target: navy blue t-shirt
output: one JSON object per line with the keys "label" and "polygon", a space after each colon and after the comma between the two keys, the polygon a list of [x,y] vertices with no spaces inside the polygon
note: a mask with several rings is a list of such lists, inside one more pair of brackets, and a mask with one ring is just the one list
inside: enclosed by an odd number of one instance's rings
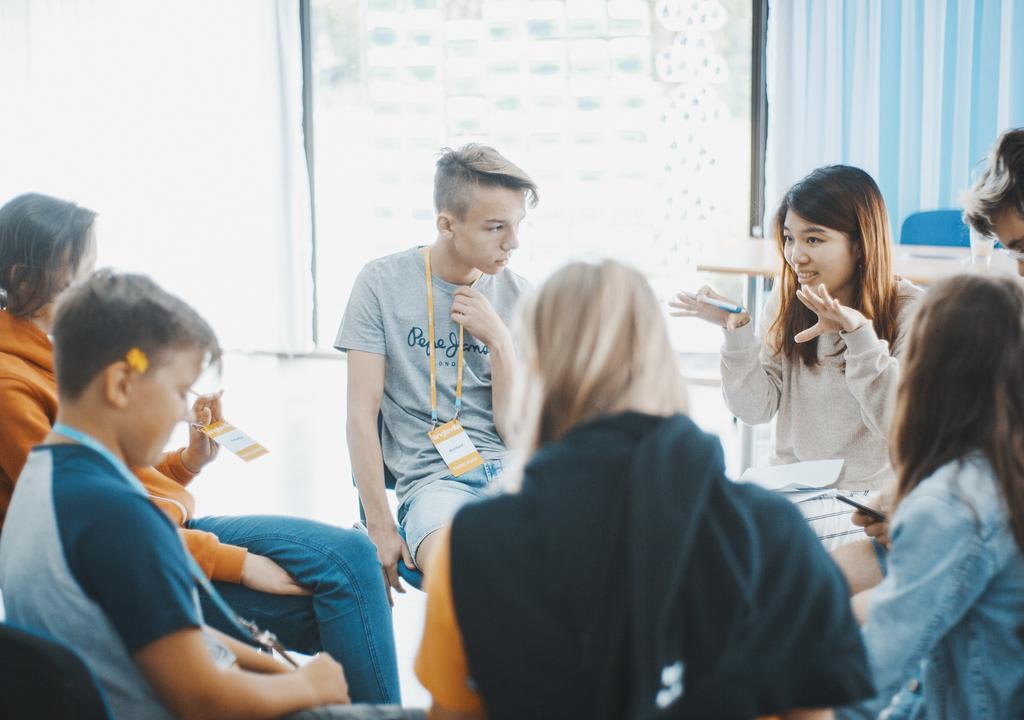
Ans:
{"label": "navy blue t-shirt", "polygon": [[70,570],[85,594],[99,605],[113,624],[130,652],[183,628],[200,626],[193,596],[195,586],[180,537],[168,518],[145,496],[133,489],[111,464],[97,453],[79,445],[50,446],[55,460],[53,497],[61,543]]}
{"label": "navy blue t-shirt", "polygon": [[132,655],[157,640],[181,630],[201,627],[202,619],[189,562],[176,528],[139,488],[122,475],[111,462],[87,447],[71,444],[42,446],[32,451],[17,484],[0,539],[0,582],[9,621],[47,634],[78,652],[99,680],[115,717],[162,718],[171,717],[135,663]]}

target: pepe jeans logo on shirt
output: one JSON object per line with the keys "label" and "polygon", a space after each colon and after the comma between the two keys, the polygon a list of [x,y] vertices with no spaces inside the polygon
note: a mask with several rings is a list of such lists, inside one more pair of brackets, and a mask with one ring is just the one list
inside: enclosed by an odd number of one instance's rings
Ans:
{"label": "pepe jeans logo on shirt", "polygon": [[[457,331],[451,331],[447,338],[439,337],[435,339],[435,347],[438,352],[439,356],[454,361],[449,364],[453,366],[458,352],[459,342]],[[407,335],[407,343],[410,348],[422,348],[425,354],[429,357],[429,340],[425,331],[421,327],[412,326]],[[465,354],[477,353],[483,355],[490,355],[487,345],[474,343],[464,343],[464,350]]]}

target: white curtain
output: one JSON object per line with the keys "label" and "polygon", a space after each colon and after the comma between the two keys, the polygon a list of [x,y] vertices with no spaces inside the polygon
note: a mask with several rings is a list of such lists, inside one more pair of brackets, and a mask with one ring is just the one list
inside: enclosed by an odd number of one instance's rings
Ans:
{"label": "white curtain", "polygon": [[301,63],[298,4],[288,0],[0,0],[0,203],[29,190],[74,200],[98,212],[99,264],[147,274],[200,309],[228,348],[294,353],[312,348],[309,192],[302,138]]}
{"label": "white curtain", "polygon": [[861,166],[879,182],[896,232],[907,215],[920,210],[960,207],[959,198],[991,143],[1002,130],[1024,125],[1024,0],[787,0],[770,3],[767,55],[769,113],[766,195],[768,218],[789,186],[815,168],[832,162]]}

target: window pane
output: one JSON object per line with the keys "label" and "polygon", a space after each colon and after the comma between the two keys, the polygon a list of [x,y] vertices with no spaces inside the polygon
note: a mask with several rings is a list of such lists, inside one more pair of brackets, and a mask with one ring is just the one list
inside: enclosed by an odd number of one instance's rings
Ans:
{"label": "window pane", "polygon": [[[630,261],[648,274],[660,295],[702,282],[693,271],[702,245],[748,235],[750,146],[751,5],[741,0],[699,2],[670,0],[315,0],[313,16],[320,343],[329,348],[357,271],[371,258],[434,240],[432,180],[438,149],[471,141],[490,143],[533,176],[540,186],[541,204],[528,217],[513,269],[536,282],[570,258],[609,256]],[[691,322],[671,324],[677,345],[686,349],[711,348],[719,342],[715,329]],[[715,286],[739,299],[741,283],[734,280]]]}

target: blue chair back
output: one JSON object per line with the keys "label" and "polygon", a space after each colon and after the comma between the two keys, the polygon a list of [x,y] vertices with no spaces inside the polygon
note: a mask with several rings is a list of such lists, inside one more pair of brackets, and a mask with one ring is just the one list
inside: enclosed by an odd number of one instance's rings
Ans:
{"label": "blue chair back", "polygon": [[902,226],[900,236],[900,244],[909,245],[957,246],[969,247],[969,228],[962,222],[960,210],[951,209],[919,212],[908,215]]}

